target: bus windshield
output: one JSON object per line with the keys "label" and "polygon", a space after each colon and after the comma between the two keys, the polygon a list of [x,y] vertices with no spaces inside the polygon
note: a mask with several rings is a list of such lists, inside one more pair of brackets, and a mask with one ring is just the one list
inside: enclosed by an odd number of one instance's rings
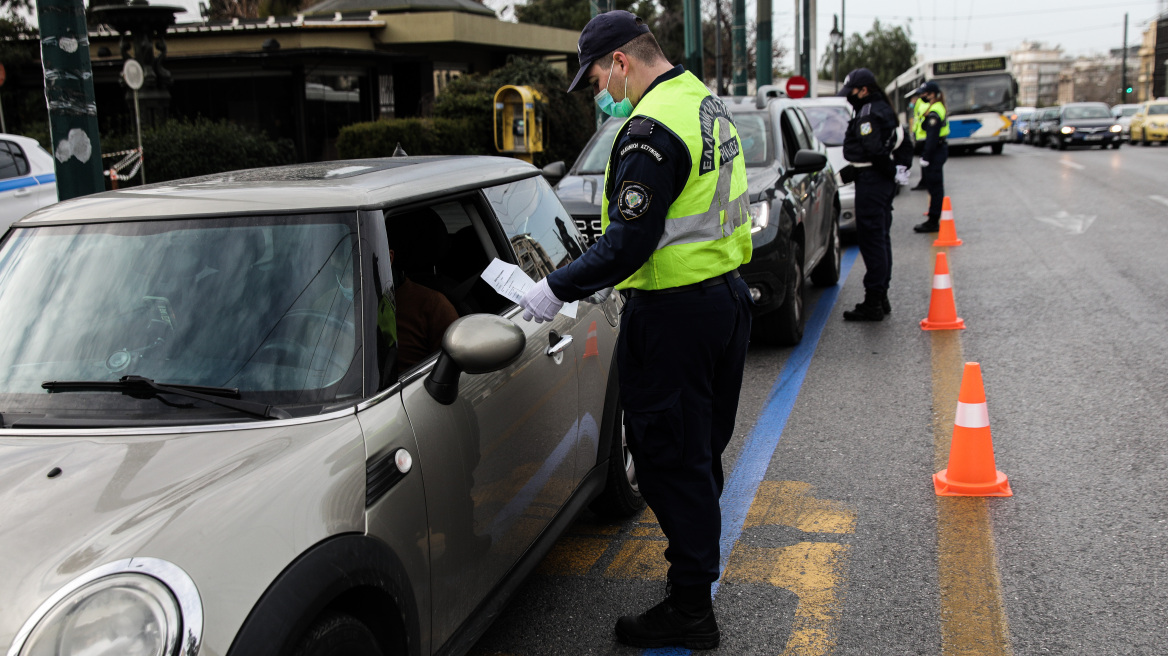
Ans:
{"label": "bus windshield", "polygon": [[1014,104],[1012,79],[1009,74],[995,74],[935,79],[945,94],[945,103],[948,115],[958,115],[991,112],[1007,112],[1012,110]]}

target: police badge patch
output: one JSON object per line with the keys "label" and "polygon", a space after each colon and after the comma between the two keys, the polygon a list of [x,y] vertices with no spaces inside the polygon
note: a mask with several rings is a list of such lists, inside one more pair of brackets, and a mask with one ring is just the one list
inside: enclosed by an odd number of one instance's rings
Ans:
{"label": "police badge patch", "polygon": [[646,186],[638,182],[624,182],[618,196],[618,208],[622,216],[627,220],[635,219],[643,215],[650,205],[651,199],[651,192]]}
{"label": "police badge patch", "polygon": [[860,132],[862,136],[868,136],[872,131],[872,127],[870,122],[865,122],[860,125]]}

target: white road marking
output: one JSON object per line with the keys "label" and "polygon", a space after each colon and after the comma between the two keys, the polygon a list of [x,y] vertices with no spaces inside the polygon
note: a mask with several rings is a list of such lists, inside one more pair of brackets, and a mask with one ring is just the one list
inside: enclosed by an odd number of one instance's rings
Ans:
{"label": "white road marking", "polygon": [[1063,159],[1059,160],[1060,164],[1073,168],[1081,170],[1085,168],[1085,166],[1076,162],[1071,161]]}
{"label": "white road marking", "polygon": [[1168,205],[1168,199],[1162,196],[1156,195],[1150,195],[1149,197],[1150,199],[1165,205]]}
{"label": "white road marking", "polygon": [[1039,221],[1046,223],[1067,231],[1071,234],[1083,234],[1098,217],[1095,215],[1086,215],[1070,214],[1064,210],[1061,210],[1053,216],[1034,217]]}

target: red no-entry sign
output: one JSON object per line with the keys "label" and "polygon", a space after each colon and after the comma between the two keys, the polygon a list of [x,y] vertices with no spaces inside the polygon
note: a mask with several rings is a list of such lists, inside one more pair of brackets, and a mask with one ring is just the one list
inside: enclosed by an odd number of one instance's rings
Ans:
{"label": "red no-entry sign", "polygon": [[809,83],[807,79],[801,76],[793,76],[788,79],[785,87],[788,97],[796,99],[806,97],[809,92]]}

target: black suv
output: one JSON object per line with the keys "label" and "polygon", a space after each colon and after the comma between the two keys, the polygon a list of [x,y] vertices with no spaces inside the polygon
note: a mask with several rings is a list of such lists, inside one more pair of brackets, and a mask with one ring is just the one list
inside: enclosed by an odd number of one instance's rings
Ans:
{"label": "black suv", "polygon": [[[794,345],[801,341],[805,319],[803,301],[807,271],[815,285],[833,285],[839,280],[841,256],[839,229],[840,203],[836,179],[826,157],[826,148],[818,142],[803,111],[791,100],[769,95],[767,86],[758,97],[721,98],[732,114],[742,142],[746,165],[752,226],[753,260],[739,268],[755,303],[755,337],[779,345]],[[625,120],[611,118],[602,125],[573,165],[555,187],[558,196],[590,243],[600,236],[600,207],[604,186],[604,171],[614,138]],[[545,168],[545,176],[553,177],[562,173],[554,163]]]}
{"label": "black suv", "polygon": [[1116,118],[1112,116],[1108,105],[1100,102],[1079,102],[1063,105],[1051,125],[1047,143],[1053,148],[1064,150],[1069,146],[1099,146],[1105,150],[1108,146],[1118,149],[1123,141],[1122,127]]}

